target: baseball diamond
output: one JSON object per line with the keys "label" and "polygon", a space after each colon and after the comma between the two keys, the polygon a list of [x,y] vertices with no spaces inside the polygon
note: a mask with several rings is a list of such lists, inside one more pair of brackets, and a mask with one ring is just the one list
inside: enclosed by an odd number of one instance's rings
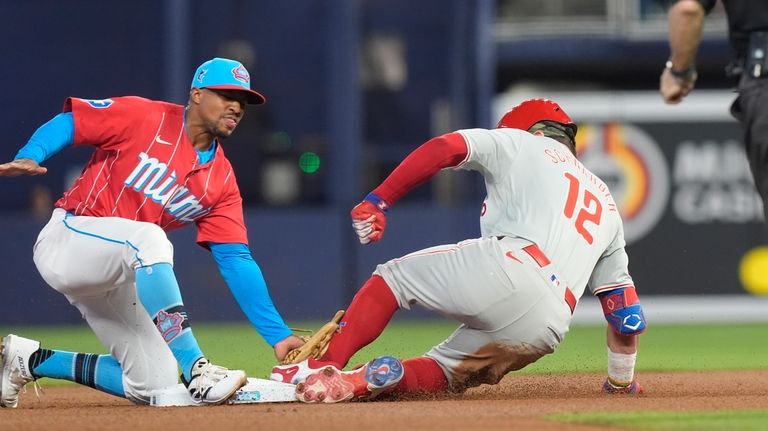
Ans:
{"label": "baseball diamond", "polygon": [[[171,408],[135,407],[129,402],[80,387],[54,387],[46,389],[45,396],[37,400],[33,390],[22,395],[19,408],[12,414],[2,413],[2,429],[55,429],[65,431],[126,429],[126,424],[145,423],[161,423],[167,431],[199,429],[200,423],[213,424],[222,429],[256,425],[264,429],[333,429],[339,431],[367,429],[447,431],[452,430],[481,429],[488,431],[534,429],[541,431],[597,431],[626,430],[628,423],[621,426],[578,424],[552,421],[551,415],[569,413],[573,415],[604,412],[640,413],[657,411],[696,412],[752,411],[756,409],[768,409],[768,393],[763,382],[768,381],[768,371],[696,371],[690,372],[642,372],[642,380],[647,393],[637,398],[617,397],[601,394],[599,390],[600,374],[530,375],[508,376],[498,385],[471,389],[462,396],[444,395],[438,398],[350,403],[331,406],[306,405],[299,403],[276,403],[194,408]],[[89,419],[87,425],[80,420],[85,414]]]}
{"label": "baseball diamond", "polygon": [[[47,8],[0,0],[5,16],[13,17],[6,39],[26,41],[7,48],[5,129],[0,160],[0,225],[8,235],[0,250],[6,276],[0,307],[0,367],[0,430],[267,430],[762,431],[768,428],[768,276],[768,0],[542,0],[277,2],[154,0],[112,5],[91,0],[46,3]],[[332,315],[317,331],[303,330]]]}

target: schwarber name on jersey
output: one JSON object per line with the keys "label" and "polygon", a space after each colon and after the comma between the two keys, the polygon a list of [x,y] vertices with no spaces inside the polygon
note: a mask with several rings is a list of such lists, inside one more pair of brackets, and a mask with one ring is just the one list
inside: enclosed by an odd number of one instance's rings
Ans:
{"label": "schwarber name on jersey", "polygon": [[459,131],[467,143],[468,155],[458,168],[478,171],[484,176],[487,193],[480,220],[482,236],[514,236],[526,239],[537,244],[558,268],[578,299],[588,285],[593,294],[619,287],[633,286],[633,282],[628,272],[622,221],[615,203],[606,184],[590,171],[562,144],[552,139],[511,128],[492,129],[472,129]]}
{"label": "schwarber name on jersey", "polygon": [[234,242],[247,244],[247,235],[242,212],[242,200],[230,162],[226,159],[221,145],[217,145],[215,156],[207,163],[200,165],[196,151],[187,137],[184,125],[184,106],[136,97],[117,97],[103,100],[67,99],[63,110],[72,112],[74,120],[74,145],[92,145],[97,149],[71,189],[56,202],[56,206],[77,215],[105,217],[117,217],[153,223],[168,231],[196,222],[198,242]]}

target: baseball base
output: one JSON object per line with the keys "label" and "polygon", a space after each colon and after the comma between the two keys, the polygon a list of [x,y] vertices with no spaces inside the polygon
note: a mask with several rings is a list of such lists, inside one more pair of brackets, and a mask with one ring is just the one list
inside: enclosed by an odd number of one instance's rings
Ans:
{"label": "baseball base", "polygon": [[[279,402],[292,402],[296,401],[295,392],[295,385],[263,379],[251,378],[249,376],[247,384],[237,391],[234,397],[229,400],[226,404],[245,404]],[[158,407],[197,406],[205,404],[194,404],[183,384],[178,384],[157,391],[150,397],[150,405]]]}

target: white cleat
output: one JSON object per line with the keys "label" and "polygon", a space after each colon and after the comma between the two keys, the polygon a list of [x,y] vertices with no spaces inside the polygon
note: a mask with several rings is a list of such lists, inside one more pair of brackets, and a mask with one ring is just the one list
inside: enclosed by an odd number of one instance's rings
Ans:
{"label": "white cleat", "polygon": [[307,376],[323,369],[323,368],[329,364],[313,360],[313,364],[310,364],[310,359],[306,359],[296,364],[282,365],[277,365],[272,368],[270,379],[274,381],[296,385],[304,381]]}
{"label": "white cleat", "polygon": [[18,404],[19,394],[25,388],[26,384],[36,380],[32,373],[29,363],[30,356],[35,352],[40,349],[40,342],[17,336],[12,333],[2,339],[2,344],[0,344],[0,355],[2,367],[2,372],[0,375],[0,407],[16,408]]}
{"label": "white cleat", "polygon": [[247,376],[245,372],[241,370],[232,370],[211,364],[206,358],[201,358],[193,365],[189,383],[183,377],[182,379],[194,403],[199,404],[222,404],[234,396],[236,392],[247,383]]}

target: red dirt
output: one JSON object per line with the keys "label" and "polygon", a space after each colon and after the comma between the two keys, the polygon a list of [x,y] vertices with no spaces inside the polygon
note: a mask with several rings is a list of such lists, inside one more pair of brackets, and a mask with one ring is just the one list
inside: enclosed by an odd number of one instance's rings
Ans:
{"label": "red dirt", "polygon": [[61,431],[158,429],[162,431],[212,429],[219,431],[244,429],[289,430],[379,430],[503,430],[597,430],[604,431],[616,428],[558,423],[545,419],[546,415],[565,412],[654,410],[659,411],[768,409],[768,371],[639,373],[638,377],[645,389],[645,394],[631,397],[605,395],[600,392],[601,375],[508,375],[499,385],[476,388],[461,396],[446,396],[435,399],[349,403],[330,405],[306,405],[298,403],[277,403],[229,406],[161,408],[136,405],[85,387],[54,387],[47,389],[38,402],[31,387],[21,398],[19,409],[0,409],[0,430],[29,430],[52,429]]}

